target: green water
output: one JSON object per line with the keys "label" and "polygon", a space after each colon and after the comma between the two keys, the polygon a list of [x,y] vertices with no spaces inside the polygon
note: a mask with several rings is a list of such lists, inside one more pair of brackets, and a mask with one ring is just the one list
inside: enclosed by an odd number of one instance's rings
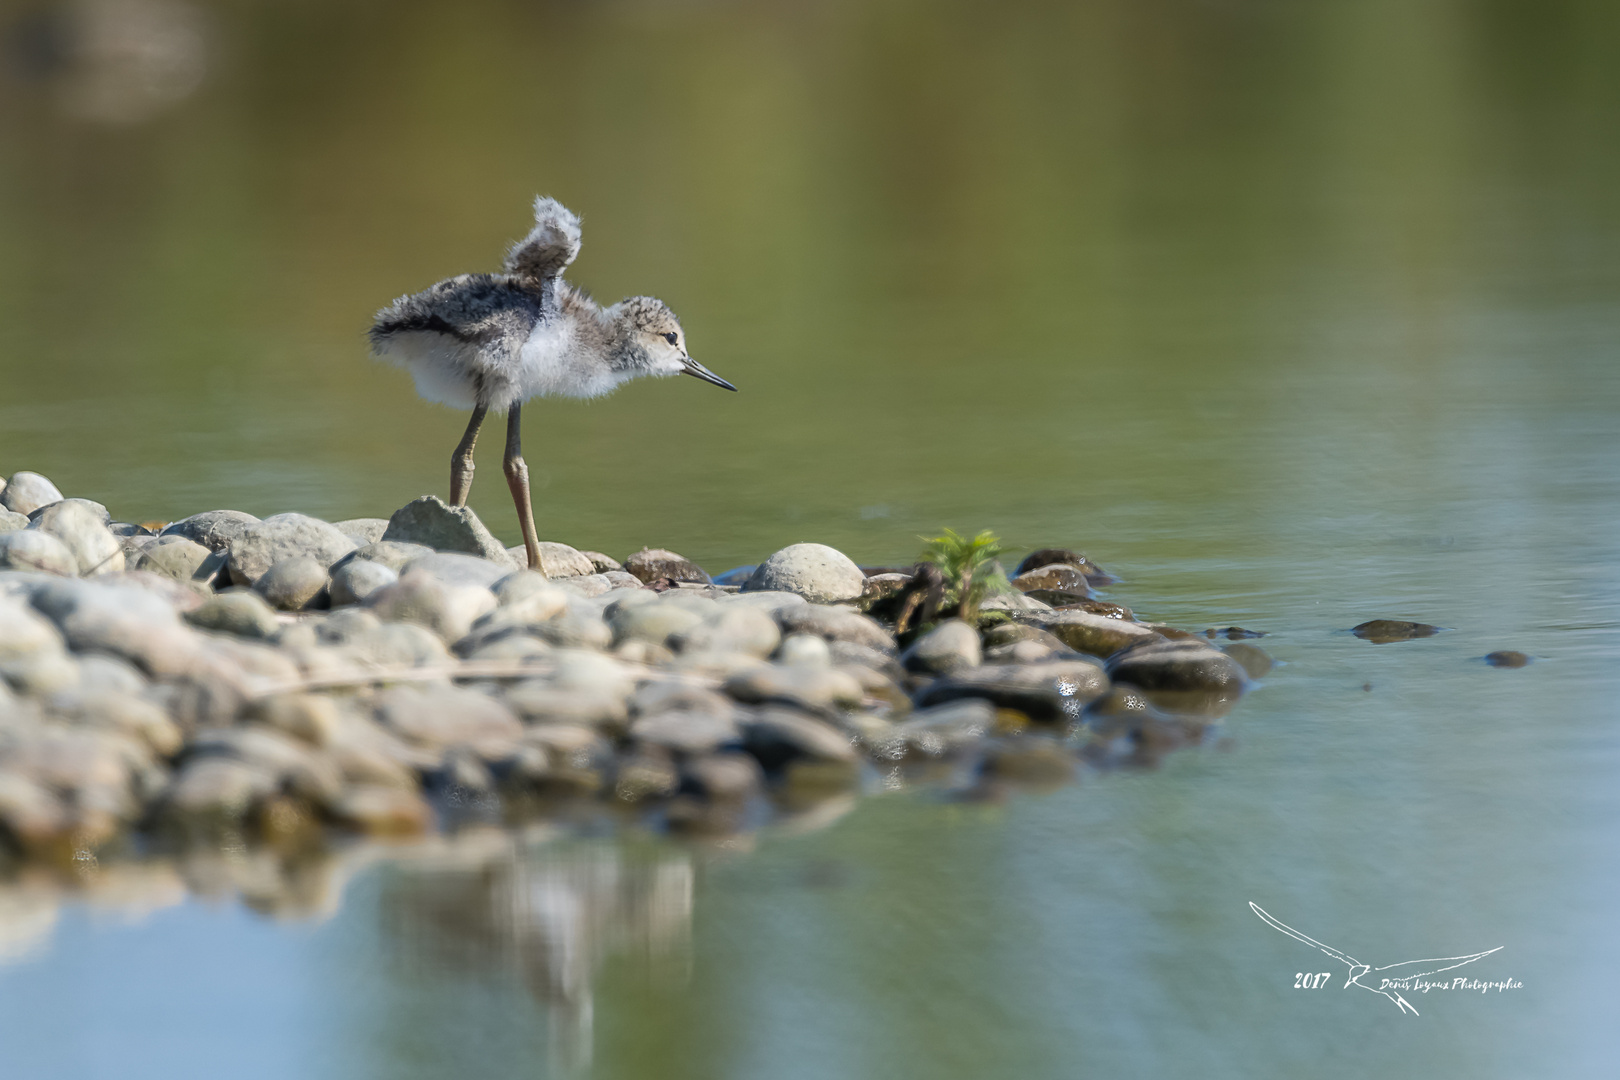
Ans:
{"label": "green water", "polygon": [[[492,268],[542,190],[585,215],[585,248],[571,276],[604,300],[653,292],[681,314],[694,355],[743,389],[733,396],[693,380],[639,383],[592,404],[536,402],[524,418],[542,536],[616,554],[666,545],[717,571],[814,538],[874,564],[915,557],[918,532],[994,528],[1016,546],[1077,545],[1125,580],[1109,596],[1179,626],[1258,626],[1281,666],[1228,720],[1226,748],[1182,752],[1151,773],[1111,774],[985,807],[918,791],[868,799],[837,819],[695,849],[646,837],[490,839],[346,867],[323,916],[267,920],[231,897],[81,900],[16,885],[0,904],[0,1074],[20,1076],[600,1077],[1605,1076],[1614,1074],[1620,652],[1620,9],[1604,3],[932,5],[220,4],[201,19],[210,65],[197,90],[134,124],[87,120],[63,106],[63,76],[12,79],[0,103],[0,474],[29,467],[131,519],[171,518],[214,507],[371,517],[444,486],[463,416],[417,401],[405,375],[368,361],[362,335],[375,308],[450,273]],[[1259,922],[1247,902],[1371,964],[1505,947],[1472,970],[1523,989],[1415,996],[1420,1018],[1355,989],[1293,990],[1294,973],[1340,967]],[[1340,631],[1373,617],[1422,619],[1454,629],[1428,640],[1374,647]],[[489,443],[472,505],[510,543],[518,534]],[[1529,669],[1492,671],[1476,658],[1505,647],[1539,657]]]}

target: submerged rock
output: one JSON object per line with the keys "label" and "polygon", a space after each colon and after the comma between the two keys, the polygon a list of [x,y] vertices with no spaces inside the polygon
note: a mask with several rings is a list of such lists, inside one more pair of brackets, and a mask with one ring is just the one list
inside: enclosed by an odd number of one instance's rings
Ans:
{"label": "submerged rock", "polygon": [[427,495],[412,501],[392,515],[381,540],[419,544],[437,551],[461,552],[500,562],[507,562],[506,549],[489,531],[469,507],[453,507],[435,495]]}
{"label": "submerged rock", "polygon": [[1519,668],[1524,667],[1531,663],[1533,658],[1524,653],[1510,650],[1495,651],[1485,656],[1484,661],[1490,666],[1500,668]]}
{"label": "submerged rock", "polygon": [[1129,683],[1155,695],[1161,703],[1189,712],[1219,713],[1229,707],[1248,688],[1248,677],[1242,666],[1233,658],[1196,639],[1158,642],[1134,648],[1109,663],[1108,674],[1117,682]]}
{"label": "submerged rock", "polygon": [[0,507],[13,512],[27,515],[42,507],[63,500],[63,494],[48,478],[34,472],[20,471],[11,476],[0,491]]}
{"label": "submerged rock", "polygon": [[1142,625],[1078,610],[1065,610],[1031,619],[1032,623],[1044,629],[1076,651],[1104,658],[1131,646],[1158,640],[1160,636],[1151,629]]}
{"label": "submerged rock", "polygon": [[782,591],[794,593],[813,603],[825,604],[856,600],[864,594],[866,577],[857,565],[840,551],[825,545],[813,543],[799,543],[780,550],[758,567],[743,588],[744,592],[763,591]]}
{"label": "submerged rock", "polygon": [[1110,679],[1101,665],[1093,661],[1077,659],[1026,664],[989,665],[958,673],[933,683],[918,694],[917,705],[929,707],[963,699],[983,699],[1001,708],[1017,710],[1036,722],[1061,723],[1078,719],[1085,705],[1108,692]]}
{"label": "submerged rock", "polygon": [[1357,637],[1378,644],[1409,640],[1431,636],[1439,633],[1443,628],[1429,624],[1395,620],[1381,620],[1368,621],[1354,627],[1351,632]]}

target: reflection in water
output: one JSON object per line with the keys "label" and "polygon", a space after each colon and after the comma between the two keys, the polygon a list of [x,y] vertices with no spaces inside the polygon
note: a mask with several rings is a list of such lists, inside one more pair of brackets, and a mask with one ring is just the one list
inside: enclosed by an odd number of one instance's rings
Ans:
{"label": "reflection in water", "polygon": [[527,846],[497,832],[464,839],[439,855],[403,862],[385,885],[381,922],[404,963],[431,971],[512,971],[547,1012],[555,1065],[576,1070],[589,1064],[592,1056],[593,978],[609,953],[633,953],[651,969],[682,978],[688,963],[695,871],[690,853],[664,847],[650,853],[611,843]]}

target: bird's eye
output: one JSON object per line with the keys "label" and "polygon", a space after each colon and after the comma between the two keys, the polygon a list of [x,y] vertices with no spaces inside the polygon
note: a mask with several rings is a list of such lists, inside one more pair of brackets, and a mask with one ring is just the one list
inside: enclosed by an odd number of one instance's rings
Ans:
{"label": "bird's eye", "polygon": [[673,332],[667,332],[662,335],[670,345],[677,345],[677,335]]}

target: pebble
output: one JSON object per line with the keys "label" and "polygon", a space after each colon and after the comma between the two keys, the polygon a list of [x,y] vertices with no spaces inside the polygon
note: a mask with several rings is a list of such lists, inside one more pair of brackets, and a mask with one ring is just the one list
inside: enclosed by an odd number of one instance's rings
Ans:
{"label": "pebble", "polygon": [[[1091,590],[1083,570],[1076,566],[1061,564],[1049,564],[1018,574],[1009,583],[1020,592],[1027,593],[1063,594],[1074,599],[1086,599],[1091,597]],[[1037,597],[1050,603],[1050,595]]]}
{"label": "pebble", "polygon": [[919,711],[893,728],[893,737],[900,745],[904,754],[932,758],[952,756],[975,750],[992,729],[995,719],[995,708],[990,702],[979,699],[963,699]]}
{"label": "pebble", "polygon": [[13,512],[28,515],[35,510],[63,499],[62,493],[50,480],[35,472],[19,471],[8,478],[3,489],[0,489],[0,507]]}
{"label": "pebble", "polygon": [[978,666],[983,660],[979,633],[975,627],[960,619],[950,619],[942,622],[912,644],[900,657],[900,662],[907,670],[927,674],[944,674]]}
{"label": "pebble", "polygon": [[628,733],[630,739],[639,744],[654,746],[679,754],[696,755],[713,753],[724,747],[736,744],[741,740],[741,729],[732,716],[695,709],[665,710],[637,720],[630,725]]}
{"label": "pebble", "polygon": [[330,603],[333,608],[362,603],[378,591],[396,582],[400,576],[395,570],[384,564],[366,559],[355,559],[340,566],[332,573],[329,588]]}
{"label": "pebble", "polygon": [[414,836],[427,832],[433,821],[432,808],[419,794],[392,786],[362,785],[348,789],[330,812],[338,823],[369,835],[384,837]]}
{"label": "pebble", "polygon": [[640,640],[668,647],[672,638],[699,627],[704,621],[704,614],[687,606],[667,601],[652,602],[632,606],[618,605],[610,619],[615,644],[630,640]]}
{"label": "pebble", "polygon": [[475,691],[455,687],[430,685],[425,687],[392,687],[377,694],[374,706],[375,717],[384,727],[406,741],[430,750],[440,751],[451,746],[466,745],[487,760],[497,760],[512,753],[523,732],[523,727],[516,714],[507,705]]}
{"label": "pebble", "polygon": [[1080,569],[1090,582],[1097,584],[1111,583],[1118,580],[1098,566],[1081,553],[1068,549],[1048,548],[1032,552],[1021,561],[1015,572],[1015,576],[1022,575],[1042,567],[1055,564],[1071,566]]}
{"label": "pebble", "polygon": [[468,506],[452,507],[437,496],[427,495],[412,501],[393,514],[381,540],[418,544],[434,550],[466,553],[501,563],[508,561],[505,549]]}
{"label": "pebble", "polygon": [[1522,668],[1531,663],[1533,658],[1524,653],[1510,650],[1504,650],[1491,652],[1484,657],[1484,661],[1490,666],[1500,668]]}
{"label": "pebble", "polygon": [[763,611],[748,607],[715,605],[715,610],[703,616],[701,623],[687,630],[674,634],[668,644],[680,651],[702,651],[738,653],[760,657],[770,656],[781,642],[782,634],[775,621]]}
{"label": "pebble", "polygon": [[[542,540],[539,544],[541,560],[539,571],[549,578],[564,578],[581,577],[596,574],[598,570],[591,560],[578,550],[565,544]],[[524,558],[519,560],[520,565],[526,565],[526,553]]]}
{"label": "pebble", "polygon": [[378,541],[360,547],[333,565],[334,570],[361,560],[372,562],[386,567],[398,573],[403,571],[405,566],[416,559],[434,554],[433,548],[419,544],[394,541]]}
{"label": "pebble", "polygon": [[796,759],[854,765],[860,757],[850,737],[831,724],[788,708],[768,706],[743,719],[740,726],[744,748],[755,757],[767,772],[777,771]]}
{"label": "pebble", "polygon": [[230,577],[233,583],[239,585],[253,585],[277,562],[299,556],[312,557],[323,570],[356,548],[354,542],[326,522],[302,514],[290,513],[276,515],[252,525],[228,544]]}
{"label": "pebble", "polygon": [[648,583],[663,579],[679,582],[712,583],[710,576],[699,566],[679,554],[663,549],[644,548],[627,557],[622,568],[642,582]]}
{"label": "pebble", "polygon": [[799,543],[779,550],[758,567],[743,587],[743,591],[782,591],[794,593],[815,604],[835,603],[859,599],[865,591],[865,575],[855,563],[840,551],[826,545],[811,543]]}
{"label": "pebble", "polygon": [[59,581],[40,588],[31,599],[35,608],[55,622],[70,648],[76,651],[97,650],[123,657],[153,675],[176,674],[185,670],[197,650],[196,638],[182,624],[174,608],[152,592],[137,586],[86,581]]}
{"label": "pebble", "polygon": [[850,674],[831,667],[789,666],[766,665],[756,667],[728,678],[723,685],[724,691],[736,700],[746,703],[758,703],[774,701],[792,701],[817,710],[858,704],[864,696],[861,686]]}
{"label": "pebble", "polygon": [[434,632],[447,644],[453,644],[468,634],[477,620],[495,609],[497,600],[489,589],[473,585],[448,584],[427,572],[407,571],[398,581],[374,591],[365,601],[367,608],[384,621],[413,623]]}
{"label": "pebble", "polygon": [[79,565],[74,553],[58,538],[50,534],[30,529],[0,533],[0,570],[30,571],[69,577],[76,576]]}
{"label": "pebble", "polygon": [[421,556],[407,563],[400,571],[401,576],[414,572],[426,573],[449,585],[469,585],[488,589],[513,573],[509,564],[459,553],[446,552]]}
{"label": "pebble", "polygon": [[306,555],[283,559],[274,564],[252,586],[273,608],[283,611],[299,611],[319,606],[319,601],[324,600],[329,580],[325,567],[316,559]]}
{"label": "pebble", "polygon": [[17,513],[7,510],[0,510],[0,533],[11,532],[26,528],[29,523],[29,519],[25,514]]}
{"label": "pebble", "polygon": [[1089,660],[1070,660],[1024,664],[989,665],[957,673],[933,683],[917,694],[917,705],[927,707],[963,699],[982,699],[1000,708],[1017,710],[1036,722],[1047,723],[1073,722],[1079,718],[1085,705],[1109,691],[1110,679],[1100,664]]}
{"label": "pebble", "polygon": [[832,663],[832,654],[828,642],[823,638],[812,634],[796,633],[783,638],[775,656],[776,662],[792,666],[829,667]]}
{"label": "pebble", "polygon": [[212,551],[219,552],[227,550],[231,542],[239,538],[251,527],[259,523],[260,519],[244,512],[232,510],[214,510],[200,513],[170,524],[160,532],[161,536],[177,536],[202,545]]}
{"label": "pebble", "polygon": [[1197,639],[1155,642],[1133,649],[1113,659],[1107,671],[1112,680],[1133,685],[1145,691],[1171,695],[1186,695],[1185,699],[1169,699],[1188,712],[1218,712],[1228,706],[1248,688],[1248,677],[1242,666],[1230,656]]}
{"label": "pebble", "polygon": [[773,613],[783,633],[811,633],[824,638],[830,642],[843,641],[861,645],[892,656],[898,651],[893,634],[874,620],[851,609],[812,604],[782,606]]}
{"label": "pebble", "polygon": [[155,542],[143,547],[132,565],[134,569],[158,574],[176,581],[204,581],[203,567],[213,553],[203,545],[178,536],[166,538],[171,542]]}
{"label": "pebble", "polygon": [[275,636],[282,626],[269,603],[259,594],[248,589],[234,588],[210,597],[197,607],[185,615],[186,621],[198,628],[231,634],[250,639],[267,640]]}
{"label": "pebble", "polygon": [[696,756],[682,764],[682,789],[712,801],[742,801],[761,793],[764,787],[765,777],[756,757],[745,753],[716,753]]}
{"label": "pebble", "polygon": [[611,571],[624,571],[626,567],[618,561],[600,552],[585,550],[580,552],[591,564],[595,573],[605,573]]}

